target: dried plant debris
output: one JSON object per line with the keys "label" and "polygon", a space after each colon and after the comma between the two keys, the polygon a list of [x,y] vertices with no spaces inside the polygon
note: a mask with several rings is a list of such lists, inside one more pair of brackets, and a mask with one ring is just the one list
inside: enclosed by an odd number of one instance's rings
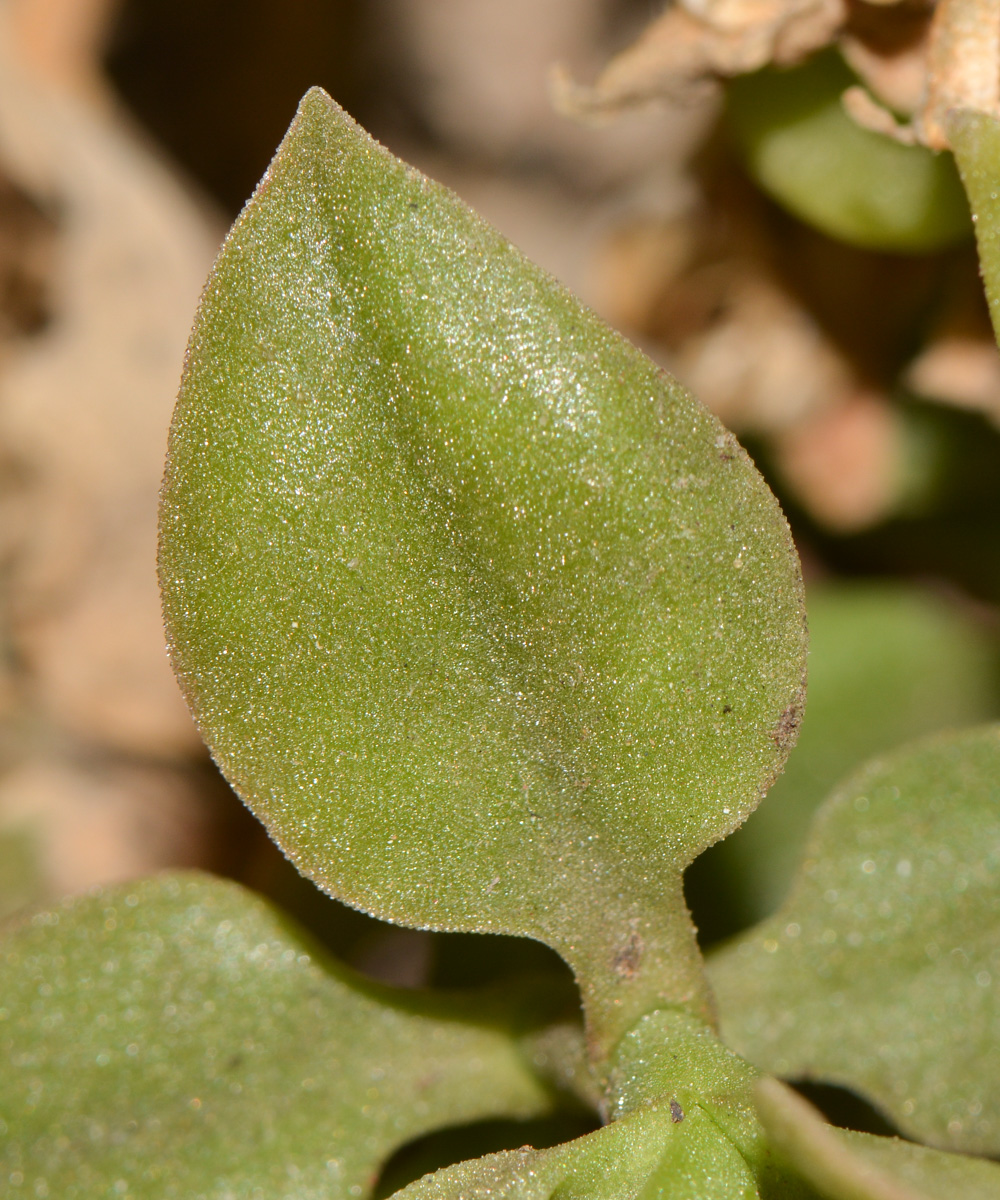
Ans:
{"label": "dried plant debris", "polygon": [[[856,124],[904,143],[947,149],[942,115],[954,105],[995,112],[1000,94],[1000,0],[899,0],[895,3],[726,0],[684,0],[669,6],[634,43],[611,61],[591,88],[577,86],[564,71],[555,86],[562,111],[582,117],[614,117],[651,99],[694,98],[727,78],[729,124],[752,177],[787,210],[826,234],[793,233],[742,183],[708,176],[718,165],[718,148],[709,144],[700,161],[701,210],[671,220],[641,219],[610,238],[599,265],[599,305],[608,317],[634,332],[730,426],[766,439],[774,468],[792,498],[822,526],[845,534],[866,529],[906,509],[912,489],[906,423],[893,399],[902,387],[923,397],[994,416],[1000,406],[1000,361],[982,309],[968,237],[966,205],[957,180],[938,178],[950,162],[871,139],[873,159],[855,165],[868,171],[861,197],[837,191],[838,179],[857,177],[839,169],[834,151],[823,183],[797,173],[809,140],[837,132],[823,125],[777,146],[778,133],[759,147],[743,126],[748,113],[793,110],[796,97],[763,95],[767,81],[806,77],[803,105],[814,104],[820,78],[829,79],[828,125],[843,107]],[[898,203],[900,184],[881,147],[916,172],[905,221]],[[831,45],[841,53],[820,55],[800,72],[766,72],[746,82],[737,78],[770,66],[791,67]],[[841,152],[862,151],[846,135],[860,136],[840,114]],[[796,206],[804,187],[811,201]]]}
{"label": "dried plant debris", "polygon": [[843,0],[691,0],[686,5],[672,4],[643,33],[636,42],[608,63],[591,89],[575,85],[564,71],[557,72],[554,82],[557,103],[564,112],[577,116],[614,114],[648,100],[661,97],[688,98],[699,93],[714,78],[752,72],[770,63],[787,64],[796,62],[831,42],[847,18]]}
{"label": "dried plant debris", "polygon": [[949,108],[964,107],[993,114],[1000,113],[1000,0],[829,0],[689,0],[669,5],[632,45],[610,61],[590,88],[575,84],[564,70],[556,74],[554,85],[557,103],[563,111],[576,116],[607,116],[661,97],[691,97],[718,79],[749,73],[768,65],[793,65],[825,46],[837,45],[860,80],[844,92],[845,109],[859,124],[907,143],[919,143],[938,150],[950,147],[942,120]]}
{"label": "dried plant debris", "polygon": [[[542,176],[568,184],[571,200],[652,180],[649,190],[661,187],[665,169],[687,156],[713,114],[695,106],[631,112],[611,128],[596,130],[565,120],[553,109],[546,85],[551,62],[567,60],[578,74],[594,74],[607,55],[610,15],[607,0],[504,0],[438,0],[431,4],[415,4],[410,0],[378,0],[380,19],[376,52],[385,58],[386,87],[407,89],[399,101],[446,152],[443,157],[446,171],[460,161],[466,173],[477,170],[512,178]],[[413,149],[423,159],[427,150]]]}
{"label": "dried plant debris", "polygon": [[[7,606],[17,658],[31,678],[34,701],[71,734],[138,753],[186,752],[197,743],[163,654],[155,584],[150,569],[162,448],[186,336],[188,310],[214,249],[214,232],[172,178],[106,114],[72,102],[22,69],[8,45],[0,83],[0,151],[6,171],[28,195],[42,198],[59,216],[58,245],[35,253],[56,260],[46,276],[48,324],[7,354],[0,377],[0,428],[7,454],[22,464],[17,503],[31,536],[20,538],[8,572]],[[27,318],[39,325],[40,301],[22,284],[35,311]]]}
{"label": "dried plant debris", "polygon": [[39,333],[47,325],[52,313],[51,289],[58,233],[58,221],[52,205],[29,193],[8,175],[4,174],[0,164],[0,345]]}
{"label": "dried plant debris", "polygon": [[209,831],[209,814],[199,799],[187,772],[152,766],[53,760],[39,757],[26,760],[0,777],[0,837],[33,836],[38,871],[44,885],[39,889],[50,894],[68,894],[143,876],[169,865],[204,865],[206,858],[204,847]]}
{"label": "dried plant debris", "polygon": [[927,39],[929,4],[924,0],[903,0],[890,6],[889,12],[884,6],[857,1],[852,8],[850,22],[840,36],[839,45],[844,58],[864,86],[845,94],[845,104],[854,103],[858,96],[865,96],[870,104],[910,118],[917,111],[924,97],[927,66]]}
{"label": "dried plant debris", "polygon": [[163,449],[193,305],[218,241],[214,225],[166,168],[154,159],[95,89],[80,85],[81,72],[41,69],[38,44],[25,42],[27,5],[18,7],[18,22],[0,22],[0,686],[0,833],[33,840],[44,891],[59,893],[175,864],[204,863],[207,819],[188,761],[204,754],[166,661],[154,572],[156,510]]}
{"label": "dried plant debris", "polygon": [[995,115],[1000,113],[1000,0],[939,0],[928,29],[927,94],[914,122],[914,129],[918,140],[935,149],[944,149],[950,146],[944,126],[944,116],[951,108],[967,108]]}

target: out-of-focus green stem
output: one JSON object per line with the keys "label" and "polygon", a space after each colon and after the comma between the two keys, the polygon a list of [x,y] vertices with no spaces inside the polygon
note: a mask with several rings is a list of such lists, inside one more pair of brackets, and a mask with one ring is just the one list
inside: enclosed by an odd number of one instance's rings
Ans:
{"label": "out-of-focus green stem", "polygon": [[986,113],[967,109],[957,109],[948,118],[948,133],[973,214],[981,269],[995,334],[1000,342],[1000,120]]}

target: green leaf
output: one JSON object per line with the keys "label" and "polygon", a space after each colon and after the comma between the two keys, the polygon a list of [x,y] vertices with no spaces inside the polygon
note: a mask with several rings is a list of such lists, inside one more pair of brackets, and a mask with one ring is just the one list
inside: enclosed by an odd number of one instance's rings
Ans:
{"label": "green leaf", "polygon": [[993,1200],[1000,1192],[1000,1165],[989,1161],[936,1151],[904,1141],[836,1129],[826,1124],[815,1109],[790,1089],[770,1078],[759,1083],[756,1092],[758,1114],[775,1149],[827,1200]]}
{"label": "green leaf", "polygon": [[[788,1200],[813,1195],[781,1162],[776,1160],[756,1114],[753,1091],[760,1073],[723,1044],[711,1029],[681,1011],[664,1010],[647,1015],[623,1038],[615,1053],[608,1081],[614,1102],[609,1114],[614,1120],[667,1103],[677,1115],[698,1113],[708,1116],[729,1145],[735,1148],[750,1170],[762,1198]],[[711,1161],[711,1154],[701,1151],[705,1161]]]}
{"label": "green leaf", "polygon": [[[496,1004],[483,998],[440,998],[374,985],[328,959],[264,902],[232,884],[181,874],[110,889],[37,914],[0,942],[3,988],[0,1000],[0,1118],[5,1178],[31,1196],[218,1197],[262,1195],[335,1198],[368,1195],[380,1165],[398,1145],[430,1129],[491,1116],[528,1117],[551,1111],[553,1099],[518,1046],[518,1017],[501,1020]],[[521,1002],[544,1015],[544,998],[535,995]]]}
{"label": "green leaf", "polygon": [[972,209],[981,268],[995,334],[1000,342],[1000,121],[990,114],[959,108],[949,114],[947,129],[961,177]]}
{"label": "green leaf", "polygon": [[756,1200],[758,1193],[751,1169],[706,1112],[696,1108],[679,1119],[666,1101],[659,1105],[647,1107],[573,1142],[544,1150],[525,1149],[491,1155],[436,1172],[396,1193],[399,1200],[461,1200],[470,1196],[501,1195],[506,1200],[578,1200],[634,1197],[638,1200]]}
{"label": "green leaf", "polygon": [[997,716],[997,645],[957,604],[923,588],[888,582],[855,582],[817,585],[809,589],[809,700],[796,750],[767,797],[743,827],[712,850],[694,868],[696,882],[709,899],[724,896],[738,929],[770,915],[785,897],[802,853],[814,813],[836,784],[875,755],[941,729],[966,727]]}
{"label": "green leaf", "polygon": [[390,156],[317,89],[308,94],[263,183],[230,234],[201,302],[171,439],[161,526],[161,580],[174,663],[203,733],[230,780],[299,868],[330,892],[383,918],[441,929],[529,934],[559,950],[580,979],[595,1050],[605,1049],[644,1012],[672,1001],[708,1013],[707,994],[680,883],[683,866],[752,811],[793,743],[801,701],[805,633],[797,560],[779,508],[744,453],[712,416],[448,192]]}
{"label": "green leaf", "polygon": [[627,1197],[648,1200],[815,1200],[815,1192],[774,1155],[755,1112],[752,1092],[758,1073],[721,1044],[709,1028],[681,1010],[662,1010],[645,1016],[617,1047],[609,1077],[615,1098],[607,1127],[568,1144],[541,1151],[507,1152],[439,1171],[399,1193],[406,1200],[454,1200],[476,1194],[501,1195],[517,1200],[545,1200],[549,1197]]}
{"label": "green leaf", "polygon": [[880,1106],[902,1131],[939,1147],[983,1153],[1000,1153],[1000,948],[996,932],[1000,909],[1000,727],[943,736],[874,763],[844,786],[821,810],[792,894],[775,916],[728,945],[708,963],[727,1043],[762,1069],[785,1077],[818,1079],[854,1088]]}
{"label": "green leaf", "polygon": [[382,1170],[372,1200],[385,1200],[404,1187],[428,1174],[454,1164],[529,1145],[542,1149],[564,1143],[592,1132],[600,1126],[594,1113],[572,1112],[565,1110],[548,1117],[527,1121],[493,1120],[439,1130],[406,1145],[392,1157]]}
{"label": "green leaf", "polygon": [[846,114],[841,101],[842,92],[858,82],[836,52],[829,51],[791,69],[770,68],[733,79],[727,85],[727,117],[752,174],[766,191],[798,217],[836,239],[874,249],[918,253],[940,248],[970,236],[969,211],[951,158],[919,146],[904,146],[881,134],[861,128]]}
{"label": "green leaf", "polygon": [[[680,1010],[660,1010],[644,1017],[623,1038],[616,1048],[609,1077],[613,1090],[614,1102],[609,1114],[613,1121],[665,1097],[676,1099],[685,1110],[710,1098],[713,1105],[731,1110],[733,1114],[752,1112],[750,1091],[758,1076],[756,1069],[740,1058],[721,1042],[711,1028]],[[750,1125],[746,1125],[735,1141],[750,1135]]]}

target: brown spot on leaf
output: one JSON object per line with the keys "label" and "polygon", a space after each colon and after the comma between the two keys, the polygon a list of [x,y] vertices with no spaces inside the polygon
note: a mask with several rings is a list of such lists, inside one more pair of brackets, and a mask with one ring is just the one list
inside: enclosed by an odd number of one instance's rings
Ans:
{"label": "brown spot on leaf", "polygon": [[624,945],[620,948],[613,961],[613,968],[616,975],[623,979],[629,980],[635,977],[639,967],[644,949],[643,940],[636,930],[632,928]]}
{"label": "brown spot on leaf", "polygon": [[730,462],[737,456],[738,444],[733,436],[727,431],[725,431],[715,439],[715,445],[719,460],[723,462]]}
{"label": "brown spot on leaf", "polygon": [[673,1123],[679,1123],[683,1120],[685,1115],[681,1106],[676,1099],[671,1099],[669,1103],[670,1110]]}
{"label": "brown spot on leaf", "polygon": [[791,750],[797,739],[798,733],[802,718],[804,703],[804,698],[800,693],[794,701],[785,708],[771,735],[777,748],[786,753]]}

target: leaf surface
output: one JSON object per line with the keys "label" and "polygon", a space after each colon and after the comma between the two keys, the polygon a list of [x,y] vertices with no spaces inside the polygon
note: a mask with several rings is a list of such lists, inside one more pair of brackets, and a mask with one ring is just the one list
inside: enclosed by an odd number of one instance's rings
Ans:
{"label": "leaf surface", "polygon": [[994,726],[957,735],[945,735],[872,764],[842,787],[821,810],[792,894],[776,915],[723,948],[708,963],[726,1042],[760,1068],[789,1079],[810,1078],[852,1087],[882,1108],[903,1132],[942,1148],[993,1154],[1000,1152],[1000,737],[1000,728]]}
{"label": "leaf surface", "polygon": [[387,919],[435,928],[528,934],[554,946],[577,971],[596,1044],[607,1046],[643,1012],[673,1000],[707,1012],[703,979],[679,880],[683,866],[752,811],[793,743],[800,709],[805,635],[797,560],[777,504],[735,440],[696,402],[450,194],[380,148],[319,90],[310,91],[264,180],[228,238],[199,310],[172,435],[161,522],[161,579],[174,662],[201,729],[226,774],[298,867],[331,893]]}
{"label": "leaf surface", "polygon": [[755,1200],[759,1196],[751,1169],[706,1112],[695,1108],[678,1121],[666,1100],[661,1105],[645,1108],[572,1142],[545,1150],[524,1149],[496,1154],[441,1170],[423,1178],[397,1193],[399,1200],[465,1200],[472,1196],[502,1196],[507,1200],[548,1200],[555,1197],[578,1200]]}
{"label": "leaf surface", "polygon": [[614,1097],[608,1126],[573,1142],[541,1151],[525,1148],[448,1168],[425,1178],[399,1194],[407,1200],[454,1200],[472,1195],[500,1195],[529,1200],[568,1196],[611,1200],[816,1200],[816,1192],[774,1154],[755,1111],[753,1089],[759,1073],[720,1043],[711,1029],[681,1010],[662,1010],[647,1015],[625,1036],[616,1051],[610,1074]]}
{"label": "leaf surface", "polygon": [[948,135],[974,217],[978,254],[995,335],[1000,341],[1000,120],[988,113],[966,109],[951,111],[946,120]]}
{"label": "leaf surface", "polygon": [[[518,1014],[503,1019],[493,1003],[480,998],[441,998],[374,985],[331,961],[261,900],[230,883],[182,874],[109,889],[37,914],[0,942],[0,1123],[5,1177],[32,1196],[213,1197],[283,1196],[330,1200],[367,1195],[382,1163],[398,1145],[431,1129],[491,1117],[527,1118],[551,1111],[554,1097],[535,1075],[518,1043]],[[530,1000],[544,1014],[544,997]]]}

